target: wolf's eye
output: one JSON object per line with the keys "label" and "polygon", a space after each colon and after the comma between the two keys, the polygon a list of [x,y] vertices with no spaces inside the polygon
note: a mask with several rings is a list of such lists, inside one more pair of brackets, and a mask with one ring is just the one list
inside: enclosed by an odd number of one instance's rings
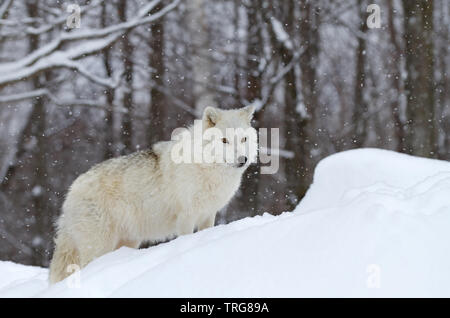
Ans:
{"label": "wolf's eye", "polygon": [[241,141],[243,143],[247,141],[247,137],[243,137]]}
{"label": "wolf's eye", "polygon": [[222,138],[222,142],[225,144],[229,143],[227,142],[229,141],[225,138]]}

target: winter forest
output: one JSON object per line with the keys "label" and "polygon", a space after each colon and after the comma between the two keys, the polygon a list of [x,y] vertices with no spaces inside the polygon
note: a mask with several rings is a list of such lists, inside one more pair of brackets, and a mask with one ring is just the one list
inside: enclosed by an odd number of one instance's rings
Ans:
{"label": "winter forest", "polygon": [[[446,0],[191,0],[94,0],[88,1],[0,0],[0,259],[47,267],[53,250],[54,222],[60,211],[67,189],[76,177],[101,161],[147,148],[156,141],[169,139],[174,128],[190,125],[207,105],[228,109],[254,104],[257,108],[252,124],[257,128],[279,128],[279,168],[275,174],[260,174],[259,163],[246,170],[239,193],[216,219],[216,225],[268,212],[275,215],[292,210],[302,198],[312,181],[312,174],[318,161],[331,154],[348,149],[367,147],[388,149],[418,156],[450,160],[450,57],[449,53],[450,2]],[[369,27],[370,4],[376,4],[380,9],[380,26]]]}

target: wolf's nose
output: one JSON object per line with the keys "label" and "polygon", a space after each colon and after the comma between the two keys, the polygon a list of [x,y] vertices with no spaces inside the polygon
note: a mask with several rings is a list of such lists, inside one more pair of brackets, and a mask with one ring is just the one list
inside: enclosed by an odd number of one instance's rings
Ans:
{"label": "wolf's nose", "polygon": [[239,156],[238,159],[238,163],[239,167],[240,167],[244,166],[248,159],[246,156]]}

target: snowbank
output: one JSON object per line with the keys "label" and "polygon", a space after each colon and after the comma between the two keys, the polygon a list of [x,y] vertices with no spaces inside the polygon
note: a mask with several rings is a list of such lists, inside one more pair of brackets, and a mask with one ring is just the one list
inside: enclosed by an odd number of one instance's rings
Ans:
{"label": "snowbank", "polygon": [[82,270],[79,283],[74,276],[49,288],[46,282],[46,270],[0,261],[0,296],[83,297],[275,297],[350,296],[369,297],[450,296],[450,163],[413,157],[383,150],[363,149],[344,152],[325,158],[316,168],[313,184],[304,199],[294,212],[275,217],[268,215],[240,220],[231,224],[218,226],[192,235],[184,236],[165,244],[143,250],[123,248],[99,258]]}

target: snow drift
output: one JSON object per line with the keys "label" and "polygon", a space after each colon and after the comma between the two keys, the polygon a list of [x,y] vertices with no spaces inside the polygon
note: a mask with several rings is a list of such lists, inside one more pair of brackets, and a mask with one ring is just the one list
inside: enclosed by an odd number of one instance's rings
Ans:
{"label": "snow drift", "polygon": [[122,248],[95,260],[82,270],[79,277],[74,275],[50,288],[47,283],[47,270],[0,261],[0,296],[75,297],[312,297],[408,297],[425,296],[450,297],[450,163],[436,160],[424,159],[382,150],[362,149],[343,152],[322,160],[316,169],[313,183],[306,196],[293,213],[285,213],[279,216],[266,215],[242,220],[178,238],[170,242],[147,249],[137,250]]}

